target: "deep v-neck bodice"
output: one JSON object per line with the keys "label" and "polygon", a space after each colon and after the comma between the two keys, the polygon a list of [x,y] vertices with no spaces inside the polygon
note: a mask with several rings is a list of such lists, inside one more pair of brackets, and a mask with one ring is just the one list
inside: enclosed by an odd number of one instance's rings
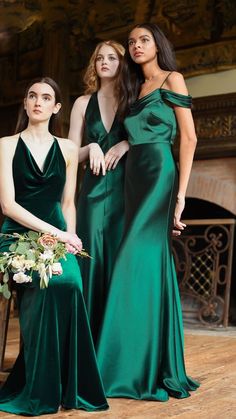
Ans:
{"label": "deep v-neck bodice", "polygon": [[109,135],[109,134],[112,130],[115,123],[116,118],[116,114],[115,114],[109,130],[106,128],[103,120],[101,111],[98,97],[98,92],[96,92],[95,95],[96,100],[97,104],[97,107],[99,115],[101,122],[102,125],[106,134]]}
{"label": "deep v-neck bodice", "polygon": [[99,144],[105,153],[110,147],[111,147],[120,141],[125,140],[127,137],[126,132],[122,123],[118,119],[116,115],[114,119],[111,127],[108,133],[105,128],[101,116],[97,95],[97,91],[91,95],[91,96],[85,112],[85,135],[86,143],[90,143],[95,142]]}
{"label": "deep v-neck bodice", "polygon": [[[15,193],[15,201],[25,209],[39,218],[62,229],[65,229],[65,222],[62,214],[61,205],[61,201],[66,178],[66,164],[58,141],[55,139],[47,154],[45,159],[43,171],[41,171],[28,147],[19,136],[12,163],[12,168]],[[11,232],[18,232],[27,230],[25,227],[6,217],[3,227],[4,231]]]}

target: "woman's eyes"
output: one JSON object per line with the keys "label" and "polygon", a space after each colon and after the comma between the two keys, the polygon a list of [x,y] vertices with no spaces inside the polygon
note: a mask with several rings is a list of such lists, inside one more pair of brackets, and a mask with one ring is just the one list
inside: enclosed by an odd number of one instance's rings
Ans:
{"label": "woman's eyes", "polygon": [[[36,99],[36,95],[34,94],[29,94],[28,97],[30,99]],[[51,98],[48,96],[44,96],[42,97],[44,101],[50,101]]]}
{"label": "woman's eyes", "polygon": [[[133,46],[136,42],[132,40],[128,41],[128,46]],[[142,38],[141,41],[143,43],[145,43],[149,41],[149,38]]]}
{"label": "woman's eyes", "polygon": [[[108,56],[108,58],[107,56],[108,60],[113,61],[117,60],[118,58],[114,56]],[[103,61],[105,58],[106,57],[98,56],[96,59],[96,61]]]}

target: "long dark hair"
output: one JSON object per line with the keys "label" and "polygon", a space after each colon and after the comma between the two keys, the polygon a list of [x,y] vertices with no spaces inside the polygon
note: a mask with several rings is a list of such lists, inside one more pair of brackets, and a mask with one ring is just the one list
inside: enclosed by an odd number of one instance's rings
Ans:
{"label": "long dark hair", "polygon": [[[61,93],[60,89],[58,85],[54,80],[49,77],[40,77],[32,80],[28,85],[25,90],[25,93],[24,98],[26,98],[30,89],[34,83],[45,83],[51,86],[55,94],[55,103],[61,103]],[[62,134],[62,127],[59,112],[56,114],[52,114],[52,115],[49,122],[49,129],[50,133],[57,136],[61,136]],[[16,133],[20,132],[27,128],[29,119],[24,107],[23,103],[19,111],[15,132]]]}
{"label": "long dark hair", "polygon": [[[127,49],[124,57],[120,79],[120,93],[119,114],[122,119],[128,114],[130,106],[132,105],[137,98],[139,94],[141,85],[144,81],[144,77],[140,65],[136,64],[131,58],[128,49],[128,44]],[[162,70],[173,71],[177,69],[176,63],[175,56],[172,45],[161,30],[156,24],[152,23],[142,23],[135,26],[132,30],[136,28],[144,28],[151,32],[155,42],[158,49],[158,64]]]}

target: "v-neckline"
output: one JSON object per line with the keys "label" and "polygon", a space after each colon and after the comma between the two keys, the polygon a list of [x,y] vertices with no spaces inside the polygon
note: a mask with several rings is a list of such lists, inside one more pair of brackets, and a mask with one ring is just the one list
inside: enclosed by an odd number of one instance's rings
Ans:
{"label": "v-neckline", "polygon": [[38,164],[35,158],[30,149],[20,135],[20,138],[19,138],[23,144],[29,156],[35,167],[40,174],[40,175],[45,176],[47,172],[51,162],[50,160],[48,164],[47,163],[47,162],[56,143],[56,139],[57,138],[53,137],[53,142],[48,151],[45,158],[42,167],[42,171]]}
{"label": "v-neckline", "polygon": [[105,126],[103,121],[101,112],[99,104],[98,96],[98,92],[95,93],[95,94],[97,105],[99,116],[101,123],[102,126],[107,136],[108,135],[111,133],[111,132],[113,128],[114,124],[116,120],[116,112],[114,117],[112,123],[110,127],[110,130],[108,131]]}

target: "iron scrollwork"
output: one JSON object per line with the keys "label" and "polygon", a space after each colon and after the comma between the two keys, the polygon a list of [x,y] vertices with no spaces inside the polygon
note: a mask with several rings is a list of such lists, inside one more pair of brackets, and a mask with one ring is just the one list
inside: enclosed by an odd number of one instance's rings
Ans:
{"label": "iron scrollwork", "polygon": [[232,259],[233,242],[235,219],[226,219],[224,220],[187,220],[188,227],[187,231],[177,238],[173,238],[173,250],[183,307],[183,311],[185,319],[195,323],[199,321],[204,325],[211,327],[214,326],[222,326],[227,327],[228,323],[228,317],[230,294]]}

